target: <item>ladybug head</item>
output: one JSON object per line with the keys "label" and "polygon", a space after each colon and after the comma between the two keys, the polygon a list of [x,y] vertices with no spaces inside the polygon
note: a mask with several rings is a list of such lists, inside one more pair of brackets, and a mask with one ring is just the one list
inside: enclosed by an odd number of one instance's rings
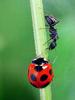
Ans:
{"label": "ladybug head", "polygon": [[42,57],[40,57],[31,61],[33,62],[31,63],[35,64],[40,65],[48,63],[48,61]]}

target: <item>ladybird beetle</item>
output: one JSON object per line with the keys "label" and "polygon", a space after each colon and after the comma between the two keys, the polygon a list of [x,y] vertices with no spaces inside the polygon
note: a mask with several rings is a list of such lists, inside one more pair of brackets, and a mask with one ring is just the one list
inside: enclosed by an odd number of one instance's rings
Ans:
{"label": "ladybird beetle", "polygon": [[52,80],[54,75],[52,69],[52,65],[48,63],[48,61],[42,57],[40,57],[31,61],[33,62],[29,65],[28,70],[28,79],[29,81],[34,87],[39,88],[43,88],[47,86]]}

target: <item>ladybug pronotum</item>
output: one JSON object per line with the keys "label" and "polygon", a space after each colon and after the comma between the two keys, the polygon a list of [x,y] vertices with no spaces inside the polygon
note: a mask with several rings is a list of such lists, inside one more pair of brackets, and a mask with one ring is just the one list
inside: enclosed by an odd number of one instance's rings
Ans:
{"label": "ladybug pronotum", "polygon": [[28,70],[28,79],[29,81],[34,87],[39,88],[43,88],[47,86],[52,80],[54,75],[52,69],[52,65],[48,63],[49,62],[42,57],[40,57],[38,58],[33,60],[31,64],[29,65]]}

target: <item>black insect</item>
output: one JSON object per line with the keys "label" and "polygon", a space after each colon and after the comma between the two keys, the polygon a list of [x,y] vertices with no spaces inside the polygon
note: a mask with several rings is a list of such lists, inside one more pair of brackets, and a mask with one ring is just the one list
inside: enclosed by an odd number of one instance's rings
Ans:
{"label": "black insect", "polygon": [[48,24],[49,28],[50,35],[49,33],[50,39],[48,40],[51,40],[50,44],[48,49],[50,50],[54,49],[57,45],[56,40],[57,42],[58,36],[58,35],[57,31],[54,26],[60,21],[55,20],[57,19],[52,16],[45,16],[45,18]]}
{"label": "black insect", "polygon": [[60,21],[56,21],[58,20],[54,17],[52,16],[45,16],[45,18],[47,22],[50,27],[54,26]]}

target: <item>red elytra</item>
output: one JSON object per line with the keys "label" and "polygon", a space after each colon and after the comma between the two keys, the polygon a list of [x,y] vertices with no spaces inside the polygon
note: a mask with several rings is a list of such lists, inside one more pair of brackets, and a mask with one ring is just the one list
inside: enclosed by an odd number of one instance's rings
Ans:
{"label": "red elytra", "polygon": [[52,70],[52,65],[48,63],[40,65],[37,65],[32,63],[32,64],[29,65],[28,70],[28,79],[30,83],[31,84],[35,87],[38,88],[42,88],[46,87],[50,82],[51,84],[51,82],[53,78],[54,74]]}

